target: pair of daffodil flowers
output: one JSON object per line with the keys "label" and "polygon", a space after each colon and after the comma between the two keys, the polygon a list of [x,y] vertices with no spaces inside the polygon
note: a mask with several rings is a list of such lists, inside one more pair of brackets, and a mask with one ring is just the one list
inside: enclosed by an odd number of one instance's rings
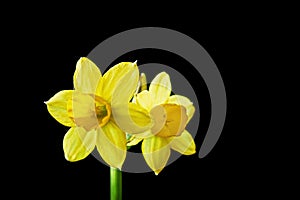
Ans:
{"label": "pair of daffodil flowers", "polygon": [[195,144],[192,136],[185,128],[195,111],[193,104],[188,98],[178,95],[171,95],[171,84],[169,75],[164,72],[159,73],[152,81],[149,88],[140,89],[141,78],[145,80],[145,76],[140,76],[138,68],[136,63],[126,62],[122,62],[109,69],[103,76],[97,66],[89,58],[83,57],[78,60],[73,78],[74,84],[74,90],[64,90],[57,93],[45,103],[50,114],[60,123],[66,126],[71,127],[63,138],[63,147],[65,158],[69,161],[78,161],[87,157],[96,147],[103,160],[112,167],[121,169],[126,157],[127,148],[137,144],[142,141],[141,149],[146,162],[156,175],[165,167],[170,156],[171,149],[185,155],[190,155],[195,153]]}

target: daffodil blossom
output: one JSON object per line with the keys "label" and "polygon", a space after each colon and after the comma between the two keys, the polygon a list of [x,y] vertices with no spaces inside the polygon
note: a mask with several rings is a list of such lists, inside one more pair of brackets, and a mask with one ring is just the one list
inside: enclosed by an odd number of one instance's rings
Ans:
{"label": "daffodil blossom", "polygon": [[[129,130],[133,132],[143,131],[152,126],[150,118],[144,110],[135,104],[128,105],[138,84],[139,77],[139,72],[136,63],[126,62],[119,63],[111,68],[102,76],[100,70],[92,61],[85,57],[83,57],[78,60],[73,78],[74,90],[65,90],[61,91],[56,94],[46,102],[48,111],[57,121],[66,126],[71,127],[66,134],[63,140],[63,147],[65,158],[70,161],[76,161],[81,160],[88,156],[96,147],[99,153],[105,162],[111,166],[120,169],[126,157],[126,139],[124,130]],[[130,128],[127,121],[133,121],[134,125]],[[124,125],[124,129],[118,125]],[[122,124],[119,120],[123,120]]]}
{"label": "daffodil blossom", "polygon": [[184,155],[190,155],[195,153],[195,144],[192,136],[185,128],[187,124],[192,117],[195,111],[193,104],[188,98],[180,95],[174,95],[170,96],[171,92],[171,84],[169,75],[163,71],[153,79],[149,87],[149,90],[144,90],[136,95],[133,102],[147,110],[147,111],[151,116],[154,122],[154,125],[146,131],[137,134],[133,134],[127,145],[130,146],[135,145],[142,141],[142,152],[146,162],[150,168],[154,171],[156,175],[165,167],[169,158],[172,149]]}

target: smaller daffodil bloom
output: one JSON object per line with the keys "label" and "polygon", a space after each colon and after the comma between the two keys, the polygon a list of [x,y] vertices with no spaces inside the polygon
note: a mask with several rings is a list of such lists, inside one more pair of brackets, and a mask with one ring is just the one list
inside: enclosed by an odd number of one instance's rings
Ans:
{"label": "smaller daffodil bloom", "polygon": [[[78,60],[73,78],[74,82],[74,90],[63,90],[54,95],[50,100],[46,102],[48,111],[57,121],[66,126],[71,127],[66,134],[63,141],[63,148],[66,160],[75,161],[81,160],[88,156],[96,147],[103,160],[110,166],[120,169],[126,157],[127,143],[124,129],[136,132],[143,130],[152,126],[150,118],[146,111],[135,104],[129,105],[129,102],[133,95],[138,83],[139,77],[139,72],[136,63],[126,62],[119,63],[111,68],[102,76],[100,70],[92,61],[85,57],[83,57]],[[127,121],[134,121],[135,126],[129,127]],[[120,127],[118,122],[121,117],[124,128]]]}
{"label": "smaller daffodil bloom", "polygon": [[188,98],[180,95],[171,95],[171,84],[169,75],[164,72],[160,72],[152,81],[149,87],[149,90],[144,90],[134,96],[134,102],[145,109],[150,114],[154,124],[151,128],[146,131],[137,134],[133,134],[127,145],[132,146],[137,144],[142,140],[142,152],[146,162],[150,168],[154,171],[156,175],[165,167],[170,156],[171,150],[172,149],[184,155],[190,155],[195,153],[195,144],[192,136],[185,128],[195,111],[193,104]]}

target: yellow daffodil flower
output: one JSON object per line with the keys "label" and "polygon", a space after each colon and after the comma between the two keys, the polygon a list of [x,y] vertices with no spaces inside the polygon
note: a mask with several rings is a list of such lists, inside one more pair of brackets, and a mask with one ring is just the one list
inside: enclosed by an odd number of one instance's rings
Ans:
{"label": "yellow daffodil flower", "polygon": [[127,145],[130,146],[138,144],[139,142],[143,140],[142,145],[142,152],[148,166],[154,171],[157,176],[166,165],[172,149],[184,155],[190,155],[195,153],[195,144],[192,136],[185,128],[187,124],[192,117],[195,111],[193,104],[188,98],[180,95],[174,95],[170,96],[171,92],[171,83],[168,73],[162,72],[153,79],[149,87],[149,90],[144,90],[136,95],[134,99],[134,102],[148,111],[154,121],[154,125],[146,131],[132,135]]}
{"label": "yellow daffodil flower", "polygon": [[[125,131],[138,132],[147,128],[151,127],[151,120],[146,111],[141,108],[136,104],[129,103],[137,86],[139,78],[139,72],[136,63],[126,62],[119,63],[108,70],[103,76],[97,66],[87,58],[83,57],[78,60],[73,78],[74,82],[74,90],[63,90],[54,95],[50,100],[46,102],[48,111],[57,121],[66,126],[71,127],[66,134],[63,140],[63,148],[66,160],[75,161],[81,160],[88,156],[96,147],[103,160],[111,166],[117,168],[121,168],[126,156],[126,142]],[[118,125],[123,125],[123,128]]]}

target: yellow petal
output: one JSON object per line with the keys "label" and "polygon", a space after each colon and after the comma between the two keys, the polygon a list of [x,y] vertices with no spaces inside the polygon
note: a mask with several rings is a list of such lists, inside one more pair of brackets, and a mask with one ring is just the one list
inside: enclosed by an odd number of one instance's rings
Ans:
{"label": "yellow petal", "polygon": [[69,129],[69,130],[66,134],[63,141],[63,147],[65,155],[65,158],[69,161],[78,161],[83,159],[89,155],[93,150],[95,146],[96,138],[96,131],[94,130],[87,132],[82,128],[80,127],[73,127]]}
{"label": "yellow petal", "polygon": [[125,133],[118,128],[117,125],[110,121],[106,125],[101,128],[97,129],[98,134],[96,146],[99,153],[105,162],[109,165],[116,168],[121,169],[126,157],[127,148],[126,145],[126,138]]}
{"label": "yellow petal", "polygon": [[196,148],[194,140],[190,133],[186,130],[184,130],[180,136],[174,137],[171,139],[169,139],[170,141],[171,148],[176,151],[177,151],[182,154],[186,155],[190,155],[195,153],[196,152]]}
{"label": "yellow petal", "polygon": [[153,79],[149,87],[149,91],[153,101],[154,105],[162,104],[165,103],[170,95],[171,91],[171,84],[169,75],[165,72],[161,72]]}
{"label": "yellow petal", "polygon": [[114,96],[115,100],[118,101],[129,101],[133,94],[137,86],[139,77],[139,72],[136,63],[126,62],[122,62],[118,64],[109,69],[103,76],[101,82],[97,88],[97,90],[96,95],[100,96],[106,100],[106,101],[111,102],[112,100],[112,96]]}
{"label": "yellow petal", "polygon": [[79,126],[83,127],[87,130],[89,130],[97,127],[99,124],[96,114],[95,109],[95,100],[93,96],[91,95],[85,94],[78,92],[74,91],[72,97],[73,98],[68,101],[68,110],[70,117],[71,115],[77,126]]}
{"label": "yellow petal", "polygon": [[[111,88],[112,95],[111,98],[111,105],[127,102],[129,102],[132,98],[135,91],[138,86],[139,78],[139,72],[137,67],[134,67],[135,70],[133,70],[130,72],[123,75],[122,78],[119,79],[117,85],[116,83],[115,88]],[[135,66],[137,65],[135,64],[134,64]]]}
{"label": "yellow petal", "polygon": [[157,175],[161,172],[166,165],[168,160],[170,156],[170,148],[168,144],[168,140],[164,138],[153,136],[154,137],[147,138],[143,140],[142,147],[142,152],[146,162],[148,165],[155,173]]}
{"label": "yellow petal", "polygon": [[145,73],[141,73],[140,77],[140,81],[141,85],[140,83],[141,87],[140,85],[141,89],[140,87],[141,91],[147,90],[147,81]]}
{"label": "yellow petal", "polygon": [[48,111],[52,117],[62,124],[70,127],[75,125],[74,121],[71,119],[68,113],[67,106],[69,100],[72,99],[73,91],[74,90],[63,90],[54,95],[53,97],[48,100],[50,101],[45,102],[47,106]]}
{"label": "yellow petal", "polygon": [[136,97],[136,103],[148,111],[150,111],[153,106],[153,104],[150,94],[148,90],[143,90],[143,91],[137,94]]}
{"label": "yellow petal", "polygon": [[143,132],[149,130],[152,126],[153,124],[150,116],[148,112],[140,106],[136,104],[132,103],[128,103],[126,104],[112,105],[112,112],[113,118],[115,122],[123,131],[128,133],[131,134],[135,134]]}
{"label": "yellow petal", "polygon": [[132,146],[136,145],[144,139],[142,138],[138,138],[134,136],[131,136],[131,137],[127,143],[127,146]]}
{"label": "yellow petal", "polygon": [[181,105],[185,107],[186,109],[186,113],[188,117],[188,123],[192,117],[193,116],[195,111],[195,107],[194,107],[192,102],[186,97],[179,95],[173,95],[168,98],[167,103]]}
{"label": "yellow petal", "polygon": [[81,57],[78,61],[76,65],[76,69],[73,77],[74,85],[75,90],[79,91],[83,93],[88,93],[95,94],[95,93],[98,83],[100,83],[101,77],[102,76],[100,71],[98,67],[92,61],[85,57]]}

